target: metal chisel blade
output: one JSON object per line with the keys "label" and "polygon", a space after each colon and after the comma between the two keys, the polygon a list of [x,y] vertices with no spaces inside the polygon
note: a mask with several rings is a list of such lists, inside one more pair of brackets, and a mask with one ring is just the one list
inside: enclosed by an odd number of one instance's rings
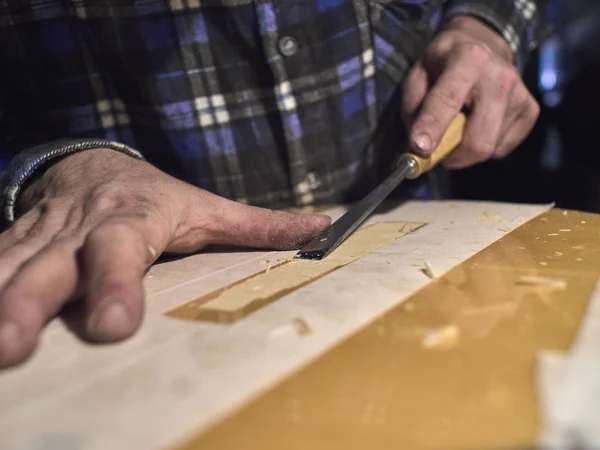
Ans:
{"label": "metal chisel blade", "polygon": [[320,260],[324,258],[339,246],[371,213],[399,184],[407,178],[414,179],[432,168],[437,164],[458,146],[462,139],[466,122],[466,116],[461,112],[455,117],[436,148],[428,157],[421,157],[411,153],[404,153],[395,171],[375,189],[353,206],[339,219],[310,242],[295,255],[294,259],[305,259]]}
{"label": "metal chisel blade", "polygon": [[407,178],[413,169],[413,164],[410,159],[405,159],[399,165],[395,171],[378,186],[365,197],[350,208],[346,213],[307,244],[294,256],[294,259],[321,260],[335,250],[381,203],[399,184]]}

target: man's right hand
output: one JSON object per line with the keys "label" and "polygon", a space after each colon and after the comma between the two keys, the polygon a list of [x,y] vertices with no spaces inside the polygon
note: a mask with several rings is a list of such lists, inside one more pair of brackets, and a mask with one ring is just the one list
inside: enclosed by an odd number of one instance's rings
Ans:
{"label": "man's right hand", "polygon": [[70,156],[53,165],[21,194],[18,206],[20,216],[10,229],[0,235],[0,368],[23,362],[33,352],[44,325],[70,301],[74,300],[73,328],[86,340],[108,342],[121,340],[133,334],[141,323],[144,307],[142,279],[146,270],[163,251],[182,253],[198,251],[210,243],[270,249],[295,249],[330,224],[330,217],[321,215],[303,215],[272,211],[244,205],[224,199],[173,178],[146,163],[108,149],[97,149]]}

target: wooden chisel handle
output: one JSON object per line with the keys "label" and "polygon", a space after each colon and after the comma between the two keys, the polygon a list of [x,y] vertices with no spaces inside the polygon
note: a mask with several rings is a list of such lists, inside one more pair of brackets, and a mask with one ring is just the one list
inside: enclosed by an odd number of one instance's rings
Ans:
{"label": "wooden chisel handle", "polygon": [[407,159],[412,160],[414,168],[407,177],[413,179],[432,169],[458,146],[462,140],[466,121],[466,117],[463,113],[459,113],[453,121],[442,138],[440,143],[430,156],[425,158],[416,155],[412,153],[407,153],[402,156],[400,160]]}

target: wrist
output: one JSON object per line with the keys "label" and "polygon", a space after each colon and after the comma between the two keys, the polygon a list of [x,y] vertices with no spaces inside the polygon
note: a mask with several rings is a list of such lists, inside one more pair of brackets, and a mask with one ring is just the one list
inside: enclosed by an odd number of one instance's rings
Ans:
{"label": "wrist", "polygon": [[40,201],[45,197],[52,197],[57,195],[64,184],[65,180],[69,180],[69,175],[76,173],[84,179],[89,180],[88,176],[82,176],[81,165],[94,157],[94,154],[113,151],[100,148],[90,148],[83,151],[60,155],[51,160],[37,166],[35,170],[31,174],[20,186],[19,195],[16,197],[14,205],[14,214],[16,218],[28,211],[32,206]]}
{"label": "wrist", "polygon": [[144,159],[140,153],[126,145],[100,139],[61,139],[33,147],[18,153],[0,179],[0,229],[9,226],[15,219],[15,206],[24,188],[30,181],[35,179],[55,162],[68,156],[91,149],[106,148],[128,155],[136,159]]}
{"label": "wrist", "polygon": [[444,28],[444,30],[452,30],[466,33],[476,38],[491,49],[495,53],[512,64],[514,60],[514,54],[505,38],[494,28],[488,25],[481,20],[475,17],[467,15],[458,15],[451,19]]}

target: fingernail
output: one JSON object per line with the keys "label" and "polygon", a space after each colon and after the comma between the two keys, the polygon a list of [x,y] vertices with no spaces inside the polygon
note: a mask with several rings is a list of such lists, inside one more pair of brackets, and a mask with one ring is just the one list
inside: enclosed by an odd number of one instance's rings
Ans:
{"label": "fingernail", "polygon": [[432,144],[431,139],[428,135],[424,133],[419,133],[421,134],[417,134],[414,138],[414,141],[418,148],[423,151],[427,152],[431,150],[431,146]]}
{"label": "fingernail", "polygon": [[99,340],[108,340],[117,339],[128,335],[131,328],[131,317],[128,310],[124,304],[120,302],[113,302],[98,309],[91,317],[88,330],[92,337]]}
{"label": "fingernail", "polygon": [[17,323],[9,321],[10,322],[4,322],[0,324],[0,365],[13,363],[19,358],[22,345],[22,328]]}
{"label": "fingernail", "polygon": [[318,214],[314,215],[315,219],[315,224],[316,222],[318,228],[324,228],[330,225],[331,223],[331,217],[327,215],[321,214]]}

